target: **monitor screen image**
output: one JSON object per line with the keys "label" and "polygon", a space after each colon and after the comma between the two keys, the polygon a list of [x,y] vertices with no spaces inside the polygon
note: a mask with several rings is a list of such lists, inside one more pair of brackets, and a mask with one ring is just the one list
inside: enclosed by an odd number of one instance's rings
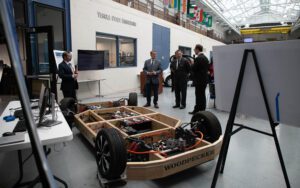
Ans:
{"label": "monitor screen image", "polygon": [[90,50],[78,50],[78,70],[99,70],[104,69],[104,51]]}
{"label": "monitor screen image", "polygon": [[244,43],[252,43],[253,42],[253,38],[244,38]]}

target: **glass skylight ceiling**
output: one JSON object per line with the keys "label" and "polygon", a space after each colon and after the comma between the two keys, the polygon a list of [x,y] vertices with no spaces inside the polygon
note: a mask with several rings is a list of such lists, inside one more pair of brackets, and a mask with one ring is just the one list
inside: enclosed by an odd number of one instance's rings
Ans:
{"label": "glass skylight ceiling", "polygon": [[295,22],[300,14],[300,0],[205,0],[209,3],[215,8],[222,14],[223,14],[225,18],[229,20],[229,22],[237,26],[252,24],[275,23]]}

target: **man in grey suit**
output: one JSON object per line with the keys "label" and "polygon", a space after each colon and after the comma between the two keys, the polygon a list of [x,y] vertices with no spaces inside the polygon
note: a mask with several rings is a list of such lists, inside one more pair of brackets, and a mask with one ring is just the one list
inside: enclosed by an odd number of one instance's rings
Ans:
{"label": "man in grey suit", "polygon": [[146,91],[147,103],[143,106],[145,107],[149,107],[151,104],[151,90],[153,90],[154,98],[153,102],[155,108],[159,108],[158,103],[157,105],[158,100],[158,96],[159,80],[159,75],[160,75],[162,71],[161,64],[157,59],[156,61],[156,51],[153,51],[153,49],[150,53],[151,59],[146,60],[144,66],[143,70],[146,76]]}

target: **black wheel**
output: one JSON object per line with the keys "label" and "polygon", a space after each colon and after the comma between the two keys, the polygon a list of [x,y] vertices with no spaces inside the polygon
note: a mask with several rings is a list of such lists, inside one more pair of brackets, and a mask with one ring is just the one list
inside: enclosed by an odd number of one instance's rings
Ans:
{"label": "black wheel", "polygon": [[164,86],[169,87],[173,86],[172,85],[172,82],[171,75],[170,75],[166,77],[164,84]]}
{"label": "black wheel", "polygon": [[96,158],[99,174],[100,172],[101,176],[107,179],[115,179],[120,177],[120,176],[124,171],[126,167],[127,159],[127,153],[125,144],[124,140],[120,134],[116,129],[110,128],[104,128],[98,132],[95,142]]}
{"label": "black wheel", "polygon": [[137,106],[138,104],[138,100],[137,93],[133,92],[134,93],[129,93],[128,106]]}
{"label": "black wheel", "polygon": [[67,110],[67,109],[74,110],[76,101],[75,100],[74,98],[68,97],[67,98],[63,98],[60,102],[60,107],[62,111]]}
{"label": "black wheel", "polygon": [[204,140],[206,140],[212,143],[219,139],[222,133],[222,129],[219,121],[216,116],[212,113],[208,111],[200,111],[193,115],[191,122],[198,122],[197,125],[197,129],[202,132],[204,136]]}

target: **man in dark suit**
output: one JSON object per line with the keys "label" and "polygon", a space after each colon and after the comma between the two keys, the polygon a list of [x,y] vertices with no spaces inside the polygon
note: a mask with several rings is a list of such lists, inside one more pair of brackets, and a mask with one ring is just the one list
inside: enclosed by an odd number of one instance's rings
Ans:
{"label": "man in dark suit", "polygon": [[78,76],[77,71],[73,68],[71,63],[70,62],[72,58],[72,56],[70,53],[66,52],[64,52],[62,56],[63,56],[63,63],[62,61],[59,65],[58,74],[61,79],[62,79],[61,88],[64,98],[69,97],[71,97],[75,99],[76,101],[76,91],[74,90],[78,89],[77,76]]}
{"label": "man in dark suit", "polygon": [[159,80],[159,75],[160,75],[162,71],[161,64],[157,59],[156,61],[156,51],[151,51],[150,53],[151,59],[146,60],[144,66],[143,70],[146,76],[146,91],[147,103],[143,106],[145,107],[149,107],[151,104],[151,90],[153,90],[154,98],[153,102],[155,108],[159,108],[158,103],[157,105],[158,100],[158,96]]}
{"label": "man in dark suit", "polygon": [[[190,65],[187,59],[183,58],[182,56],[182,52],[179,50],[178,49],[175,53],[176,60],[175,58],[171,63],[170,67],[172,74],[173,72],[174,77],[173,82],[174,80],[175,92],[175,106],[173,106],[173,108],[177,108],[184,109],[186,106],[186,98],[187,88],[188,76],[190,72]],[[181,103],[181,107],[180,105]]]}
{"label": "man in dark suit", "polygon": [[194,114],[199,111],[204,111],[206,108],[206,100],[205,91],[208,81],[208,75],[209,61],[205,55],[203,53],[203,46],[199,44],[197,44],[194,49],[196,56],[195,60],[192,64],[192,71],[194,76],[195,94],[196,100],[196,104],[193,111],[188,113],[190,114]]}

